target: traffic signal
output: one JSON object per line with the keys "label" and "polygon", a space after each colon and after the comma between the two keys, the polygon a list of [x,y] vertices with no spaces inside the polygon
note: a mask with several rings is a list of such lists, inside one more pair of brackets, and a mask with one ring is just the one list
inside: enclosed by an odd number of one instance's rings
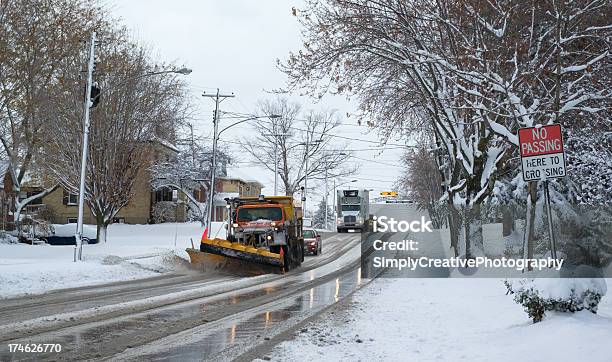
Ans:
{"label": "traffic signal", "polygon": [[90,98],[92,103],[91,108],[95,108],[99,103],[101,95],[101,89],[98,84],[97,82],[94,82],[91,87],[91,98]]}
{"label": "traffic signal", "polygon": [[[90,100],[92,104],[90,108],[95,108],[99,103],[101,95],[101,89],[98,84],[97,82],[94,82],[91,87],[91,95]],[[85,99],[86,95],[86,85],[84,88],[84,92],[83,99]]]}

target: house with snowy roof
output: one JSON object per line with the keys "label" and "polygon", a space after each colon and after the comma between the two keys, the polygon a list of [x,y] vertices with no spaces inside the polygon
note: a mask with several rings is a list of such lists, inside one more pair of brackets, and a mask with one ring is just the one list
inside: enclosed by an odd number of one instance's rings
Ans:
{"label": "house with snowy roof", "polygon": [[[151,175],[148,167],[143,167],[137,175],[133,190],[133,195],[126,206],[121,209],[114,218],[114,222],[122,223],[141,224],[164,221],[171,221],[184,222],[187,218],[187,206],[185,198],[180,192],[166,187],[153,190],[151,186]],[[59,187],[32,206],[47,210],[45,218],[56,224],[76,223],[78,215],[78,195]],[[178,152],[177,148],[170,143],[155,138],[152,142],[154,149],[152,156],[151,163],[160,158],[172,159]],[[22,191],[22,199],[30,194],[40,192],[51,181],[47,180],[46,182],[28,183],[27,188]],[[88,224],[96,224],[96,220],[85,203],[84,222]],[[162,218],[159,214],[161,208],[164,214]]]}
{"label": "house with snowy roof", "polygon": [[[244,197],[259,196],[264,185],[248,174],[237,168],[238,167],[224,166],[223,172],[223,176],[218,176],[215,183],[215,194],[213,202],[213,210],[212,221],[224,221],[228,218],[225,198]],[[194,196],[201,202],[205,202],[207,198],[205,190],[201,189],[194,192]]]}
{"label": "house with snowy roof", "polygon": [[0,183],[0,230],[14,230],[14,219],[13,217],[15,209],[15,200],[19,190],[19,183],[13,165],[10,160],[6,159],[7,160],[0,160],[0,175],[2,179]]}

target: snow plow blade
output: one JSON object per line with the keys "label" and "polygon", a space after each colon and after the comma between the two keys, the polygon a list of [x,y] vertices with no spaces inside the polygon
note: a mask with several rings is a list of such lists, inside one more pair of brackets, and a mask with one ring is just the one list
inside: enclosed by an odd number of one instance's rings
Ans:
{"label": "snow plow blade", "polygon": [[201,243],[200,250],[189,248],[186,250],[189,255],[192,264],[200,266],[206,269],[210,269],[229,272],[235,274],[257,275],[271,273],[283,273],[284,260],[281,254],[272,253],[267,250],[260,248],[256,248],[237,243],[232,243],[226,240],[220,239],[203,239]]}

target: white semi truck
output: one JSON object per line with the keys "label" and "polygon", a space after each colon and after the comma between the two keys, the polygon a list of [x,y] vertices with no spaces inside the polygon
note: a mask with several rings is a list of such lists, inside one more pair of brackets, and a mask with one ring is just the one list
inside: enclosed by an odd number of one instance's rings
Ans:
{"label": "white semi truck", "polygon": [[349,230],[358,230],[362,232],[367,231],[370,217],[369,210],[369,190],[337,190],[337,230],[339,233],[348,231]]}

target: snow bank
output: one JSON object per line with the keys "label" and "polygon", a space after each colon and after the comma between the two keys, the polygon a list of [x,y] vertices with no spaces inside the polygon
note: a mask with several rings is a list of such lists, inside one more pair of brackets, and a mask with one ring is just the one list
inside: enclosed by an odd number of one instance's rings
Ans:
{"label": "snow bank", "polygon": [[[50,290],[105,283],[149,277],[173,270],[164,257],[175,255],[187,259],[185,248],[191,247],[192,240],[195,247],[198,247],[204,228],[198,223],[164,223],[166,224],[143,225],[113,224],[109,226],[107,243],[87,245],[83,248],[83,262],[73,263],[74,246],[29,245],[0,243],[0,298],[28,294],[42,293]],[[57,226],[56,231],[63,235],[72,236],[76,228],[75,224]],[[223,223],[213,223],[212,234],[225,238],[225,229]],[[96,229],[94,225],[85,225],[85,232],[93,232],[94,238]]]}
{"label": "snow bank", "polygon": [[[100,260],[86,260],[82,262],[75,263],[68,259],[56,259],[50,258],[21,260],[17,259],[11,260],[5,258],[4,250],[2,250],[3,256],[0,260],[0,298],[31,294],[38,294],[55,289],[68,288],[107,283],[155,276],[160,274],[153,271],[144,269],[123,261],[119,264],[112,264],[106,265]],[[29,246],[19,246],[19,248],[33,248]]]}
{"label": "snow bank", "polygon": [[612,335],[612,301],[605,298],[601,301],[599,314],[580,312],[572,314],[553,314],[540,323],[532,324],[527,317],[506,294],[499,280],[491,279],[381,279],[355,294],[350,304],[339,306],[303,328],[293,340],[284,342],[274,349],[268,357],[275,361],[337,360],[364,361],[483,361],[514,362],[518,360],[533,361],[582,361],[588,356],[588,361],[610,361],[612,350],[609,345]]}
{"label": "snow bank", "polygon": [[19,240],[14,236],[4,232],[0,232],[0,244],[15,244],[19,242]]}

